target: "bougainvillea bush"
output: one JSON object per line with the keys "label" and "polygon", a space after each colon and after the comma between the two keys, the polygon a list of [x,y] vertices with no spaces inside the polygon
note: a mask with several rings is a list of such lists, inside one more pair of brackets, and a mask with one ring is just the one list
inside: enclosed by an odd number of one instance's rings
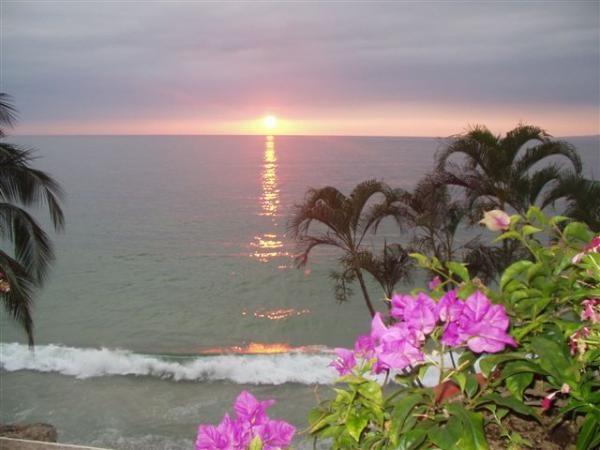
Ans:
{"label": "bougainvillea bush", "polygon": [[[481,223],[499,234],[496,240],[500,246],[507,239],[518,240],[529,252],[529,258],[513,263],[503,273],[497,286],[487,287],[478,279],[471,279],[467,266],[459,262],[442,262],[419,254],[412,255],[422,267],[436,274],[427,289],[415,289],[409,294],[393,295],[388,315],[375,314],[369,335],[358,336],[353,349],[338,348],[332,365],[340,375],[332,396],[310,412],[308,433],[335,449],[460,449],[464,450],[550,448],[586,450],[600,447],[600,236],[594,237],[586,225],[561,217],[547,218],[534,206],[525,216],[510,216],[499,210],[488,212]],[[295,430],[288,423],[268,420],[265,411],[272,402],[260,402],[244,391],[234,405],[238,418],[232,421],[227,414],[218,426],[200,425],[196,449],[267,449],[288,448]]]}
{"label": "bougainvillea bush", "polygon": [[[333,449],[424,449],[551,448],[551,442],[540,442],[559,429],[557,444],[560,448],[594,449],[600,444],[600,236],[594,237],[586,226],[563,217],[546,218],[538,208],[531,208],[526,216],[509,216],[501,211],[493,211],[481,221],[492,230],[501,232],[496,241],[516,239],[529,250],[530,258],[516,262],[505,270],[497,287],[491,288],[470,277],[467,265],[457,262],[444,263],[418,254],[413,255],[423,267],[437,274],[427,290],[417,289],[409,295],[394,295],[389,316],[376,315],[372,322],[370,335],[359,336],[353,349],[336,349],[337,357],[332,364],[341,376],[333,398],[322,403],[309,414],[310,432],[316,439],[329,439]],[[527,432],[528,428],[543,428],[534,443]],[[527,425],[517,429],[517,421]]]}

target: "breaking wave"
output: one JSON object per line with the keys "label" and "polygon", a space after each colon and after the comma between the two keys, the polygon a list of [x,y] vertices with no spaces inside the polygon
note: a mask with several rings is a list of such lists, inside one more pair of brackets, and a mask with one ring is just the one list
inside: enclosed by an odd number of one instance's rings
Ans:
{"label": "breaking wave", "polygon": [[37,345],[34,351],[30,351],[26,345],[15,343],[0,343],[0,369],[10,372],[22,370],[57,373],[82,379],[106,376],[147,376],[178,381],[230,381],[240,384],[260,384],[277,385],[285,383],[316,384],[333,384],[338,374],[328,365],[332,359],[331,352],[324,348],[322,352],[304,352],[300,350],[274,354],[254,354],[192,355],[186,356],[141,354],[126,350],[101,348],[77,348],[58,345]]}

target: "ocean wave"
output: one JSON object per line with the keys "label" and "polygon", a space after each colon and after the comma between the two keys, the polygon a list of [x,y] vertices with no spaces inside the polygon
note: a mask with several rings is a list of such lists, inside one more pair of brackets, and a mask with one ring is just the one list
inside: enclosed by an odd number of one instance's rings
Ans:
{"label": "ocean wave", "polygon": [[274,354],[241,354],[186,356],[138,354],[128,350],[101,348],[77,348],[51,344],[47,345],[37,345],[34,351],[30,351],[26,345],[15,343],[0,343],[0,369],[10,372],[22,370],[57,373],[82,379],[106,376],[147,376],[178,381],[230,381],[240,384],[257,384],[279,385],[285,383],[316,384],[333,384],[338,374],[328,365],[332,359],[331,353],[309,353],[296,351]]}

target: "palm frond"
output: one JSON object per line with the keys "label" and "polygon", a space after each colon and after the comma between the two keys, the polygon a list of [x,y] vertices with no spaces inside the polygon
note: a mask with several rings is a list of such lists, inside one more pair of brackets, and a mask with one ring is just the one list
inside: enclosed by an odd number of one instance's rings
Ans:
{"label": "palm frond", "polygon": [[544,143],[549,142],[550,136],[546,131],[539,127],[520,123],[512,130],[508,131],[504,137],[500,140],[499,145],[501,149],[501,153],[506,158],[505,165],[513,165],[519,152],[528,142],[535,141],[539,143]]}
{"label": "palm frond", "polygon": [[554,184],[553,188],[547,192],[542,203],[544,207],[550,205],[555,206],[558,201],[562,199],[566,201],[566,205],[563,215],[569,216],[576,220],[586,223],[593,231],[600,231],[600,181],[584,178],[573,172],[567,172],[562,174],[558,182]]}
{"label": "palm frond", "polygon": [[50,240],[44,231],[30,214],[24,210],[9,203],[0,203],[0,235],[5,239],[14,243],[14,257],[24,268],[31,276],[36,283],[41,285],[47,273],[50,264],[54,258],[53,248]]}
{"label": "palm frond", "polygon": [[[13,127],[17,119],[17,112],[12,103],[12,99],[8,94],[4,93],[0,93],[0,126],[5,127],[3,126]],[[6,132],[0,127],[0,137],[4,137]]]}
{"label": "palm frond", "polygon": [[496,146],[498,142],[498,138],[491,133],[487,127],[481,125],[477,125],[464,134],[451,137],[451,142],[447,147],[436,154],[437,170],[445,170],[448,159],[453,155],[462,154],[466,159],[465,163],[467,167],[473,168],[480,164],[485,164],[481,158],[486,148],[492,148]]}
{"label": "palm frond", "polygon": [[347,268],[341,272],[335,271],[331,271],[329,276],[334,282],[334,292],[335,298],[338,303],[343,303],[349,301],[350,297],[353,295],[354,291],[352,287],[352,283],[356,281],[356,272],[353,270]]}
{"label": "palm frond", "polygon": [[573,145],[564,141],[547,141],[535,146],[527,149],[523,156],[515,162],[514,170],[518,173],[525,173],[533,167],[534,165],[548,157],[557,155],[565,157],[571,164],[576,173],[580,174],[582,170],[582,164],[581,159],[577,151]]}
{"label": "palm frond", "polygon": [[373,179],[360,182],[352,191],[349,198],[349,202],[351,205],[349,212],[350,227],[360,232],[364,235],[368,229],[367,227],[361,226],[369,223],[369,221],[361,221],[364,208],[372,197],[376,194],[382,194],[385,199],[389,198],[391,190],[386,183]]}
{"label": "palm frond", "polygon": [[30,347],[34,346],[33,331],[32,308],[32,293],[35,282],[31,279],[28,271],[17,261],[4,252],[0,250],[0,267],[6,280],[10,286],[10,290],[7,292],[0,293],[0,298],[7,313],[10,316],[24,328],[28,338],[28,342]]}
{"label": "palm frond", "polygon": [[297,267],[302,267],[306,265],[310,253],[315,247],[323,245],[326,246],[330,246],[338,248],[342,250],[346,250],[344,243],[339,240],[335,235],[325,233],[318,236],[306,235],[297,238],[297,251],[295,256],[295,260]]}
{"label": "palm frond", "polygon": [[55,228],[61,230],[64,226],[64,216],[60,203],[65,194],[57,181],[43,171],[34,169],[29,165],[34,158],[30,149],[23,149],[12,144],[0,143],[0,199],[10,202],[18,202],[25,206],[46,205]]}

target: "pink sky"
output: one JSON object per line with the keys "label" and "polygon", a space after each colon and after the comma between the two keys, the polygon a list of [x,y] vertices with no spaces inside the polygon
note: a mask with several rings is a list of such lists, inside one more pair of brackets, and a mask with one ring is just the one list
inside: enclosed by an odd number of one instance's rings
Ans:
{"label": "pink sky", "polygon": [[265,134],[261,118],[270,113],[279,116],[278,134],[437,136],[457,134],[474,124],[483,124],[501,134],[521,122],[538,125],[557,136],[600,134],[600,3],[582,1],[526,2],[289,2],[174,3],[106,2],[22,1],[2,3],[2,90],[11,95],[21,114],[15,134]]}

